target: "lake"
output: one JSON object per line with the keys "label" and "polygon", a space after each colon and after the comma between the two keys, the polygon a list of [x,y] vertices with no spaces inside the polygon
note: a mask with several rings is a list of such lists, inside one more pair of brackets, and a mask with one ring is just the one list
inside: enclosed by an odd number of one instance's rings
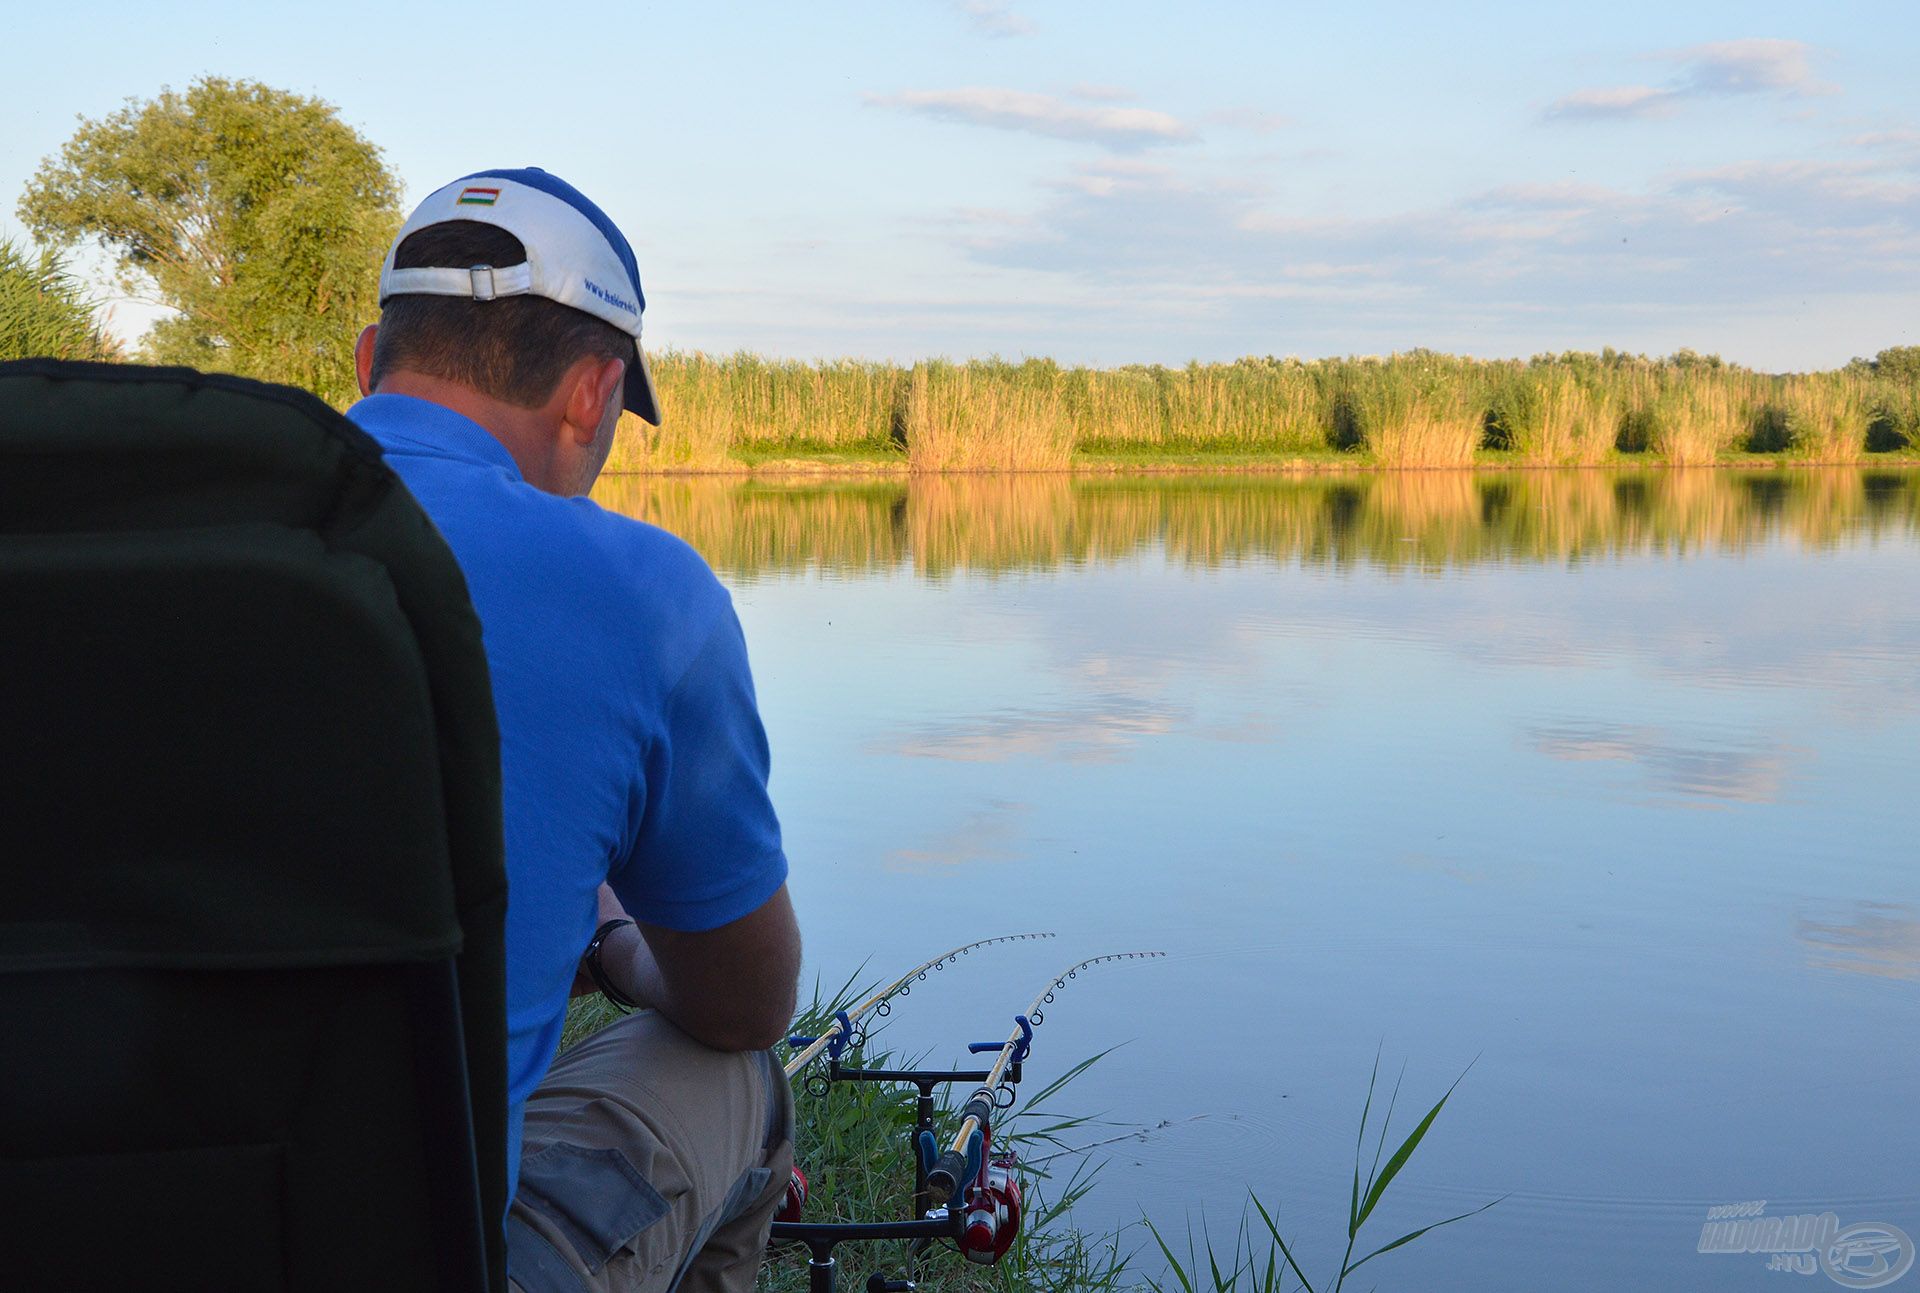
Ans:
{"label": "lake", "polygon": [[1395,1128],[1408,1129],[1459,1075],[1467,1076],[1367,1230],[1376,1242],[1505,1195],[1496,1207],[1373,1262],[1358,1287],[1435,1290],[1799,1288],[1759,1255],[1697,1252],[1709,1207],[1765,1201],[1765,1216],[1817,1213],[1920,1231],[1920,473],[1813,469],[1266,476],[940,478],[833,483],[618,476],[602,483],[601,501],[684,535],[731,586],[753,653],[812,974],[880,980],[968,938],[1038,928],[1059,937],[979,951],[921,985],[892,1015],[884,1040],[945,1062],[968,1040],[996,1039],[1056,968],[1097,952],[1163,948],[1168,959],[1098,966],[1060,993],[1036,1039],[1028,1087],[1117,1044],[1056,1103],[1115,1123],[1079,1139],[1147,1132],[1093,1152],[1108,1163],[1076,1219],[1090,1230],[1151,1218],[1180,1243],[1190,1220],[1228,1242],[1252,1188],[1319,1275],[1339,1259],[1357,1126],[1377,1051],[1386,1086],[1405,1069]]}

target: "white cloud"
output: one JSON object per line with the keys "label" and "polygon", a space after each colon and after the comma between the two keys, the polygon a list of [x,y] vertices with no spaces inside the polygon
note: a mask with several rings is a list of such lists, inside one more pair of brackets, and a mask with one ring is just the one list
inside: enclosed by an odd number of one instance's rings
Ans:
{"label": "white cloud", "polygon": [[1545,116],[1555,119],[1651,117],[1669,115],[1680,96],[1674,89],[1640,85],[1594,88],[1576,91],[1557,100],[1546,109]]}
{"label": "white cloud", "polygon": [[1581,89],[1557,99],[1542,114],[1549,120],[1626,119],[1667,116],[1688,100],[1757,95],[1787,99],[1832,93],[1835,88],[1817,80],[1813,74],[1814,49],[1803,42],[1782,39],[1748,38],[1702,44],[1655,56],[1680,65],[1674,79],[1663,85],[1630,85]]}
{"label": "white cloud", "polygon": [[1685,65],[1685,85],[1696,94],[1770,94],[1801,95],[1830,93],[1832,88],[1815,80],[1811,67],[1813,51],[1806,43],[1792,40],[1749,38],[1698,45],[1678,52],[1674,57]]}
{"label": "white cloud", "polygon": [[1012,12],[1008,5],[997,0],[954,0],[953,8],[968,20],[969,25],[976,34],[992,38],[1005,38],[1032,35],[1036,29],[1030,20]]}
{"label": "white cloud", "polygon": [[1190,128],[1169,114],[1146,108],[1076,105],[1046,94],[991,87],[972,87],[952,90],[907,91],[891,94],[867,94],[866,103],[942,120],[1088,142],[1123,151],[1154,145],[1186,142],[1195,137]]}
{"label": "white cloud", "polygon": [[[1609,342],[1640,348],[1725,348],[1736,319],[1747,335],[1771,334],[1766,356],[1803,355],[1820,345],[1878,348],[1906,336],[1889,322],[1910,316],[1910,284],[1920,272],[1920,162],[1891,149],[1861,150],[1818,161],[1749,163],[1676,174],[1633,189],[1566,183],[1502,186],[1450,203],[1359,218],[1318,214],[1278,204],[1270,193],[1130,158],[1109,158],[1078,166],[1050,186],[1050,197],[1023,227],[973,227],[962,249],[977,262],[1075,290],[1091,315],[1119,310],[1172,323],[1196,353],[1324,353],[1429,346],[1493,355]],[[1843,301],[1857,320],[1842,340],[1808,321]]]}

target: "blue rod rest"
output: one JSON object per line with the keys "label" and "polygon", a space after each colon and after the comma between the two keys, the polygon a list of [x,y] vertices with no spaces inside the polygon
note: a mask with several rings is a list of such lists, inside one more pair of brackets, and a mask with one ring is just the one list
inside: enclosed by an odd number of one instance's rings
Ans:
{"label": "blue rod rest", "polygon": [[[1015,1015],[1015,1021],[1021,1031],[1021,1035],[1010,1058],[1012,1063],[1022,1063],[1028,1056],[1034,1033],[1032,1024],[1026,1015]],[[969,1043],[967,1049],[970,1054],[977,1054],[1001,1050],[1007,1044],[1003,1041]]]}
{"label": "blue rod rest", "polygon": [[[838,1060],[847,1048],[853,1035],[854,1027],[846,1010],[837,1011],[833,1019],[840,1027],[828,1044],[828,1052],[830,1059]],[[793,1035],[786,1039],[788,1045],[795,1049],[803,1049],[819,1040],[818,1036]]]}

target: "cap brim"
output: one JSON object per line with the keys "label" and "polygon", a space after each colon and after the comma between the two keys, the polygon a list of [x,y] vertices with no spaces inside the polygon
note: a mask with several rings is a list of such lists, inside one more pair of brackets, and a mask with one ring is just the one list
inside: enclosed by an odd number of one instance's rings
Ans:
{"label": "cap brim", "polygon": [[656,392],[643,349],[636,338],[636,360],[628,366],[624,380],[624,407],[651,425],[660,426],[662,421]]}

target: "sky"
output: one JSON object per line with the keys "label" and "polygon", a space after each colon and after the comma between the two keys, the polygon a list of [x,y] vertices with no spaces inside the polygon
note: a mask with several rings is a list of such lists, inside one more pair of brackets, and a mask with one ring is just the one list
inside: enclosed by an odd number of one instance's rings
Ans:
{"label": "sky", "polygon": [[[1610,346],[1659,354],[1686,346],[1774,372],[1829,367],[1920,336],[1920,7],[1907,3],[1340,4],[975,0],[585,6],[247,3],[152,6],[110,0],[77,8],[41,4],[8,19],[16,57],[0,90],[0,237],[23,237],[15,206],[30,175],[86,118],[213,73],[321,96],[382,149],[413,199],[480,167],[543,165],[592,195],[633,239],[646,289],[649,346],[800,357],[1042,356],[1093,364],[1381,353],[1423,347],[1488,357]],[[136,332],[152,310],[121,301],[114,326]]]}

